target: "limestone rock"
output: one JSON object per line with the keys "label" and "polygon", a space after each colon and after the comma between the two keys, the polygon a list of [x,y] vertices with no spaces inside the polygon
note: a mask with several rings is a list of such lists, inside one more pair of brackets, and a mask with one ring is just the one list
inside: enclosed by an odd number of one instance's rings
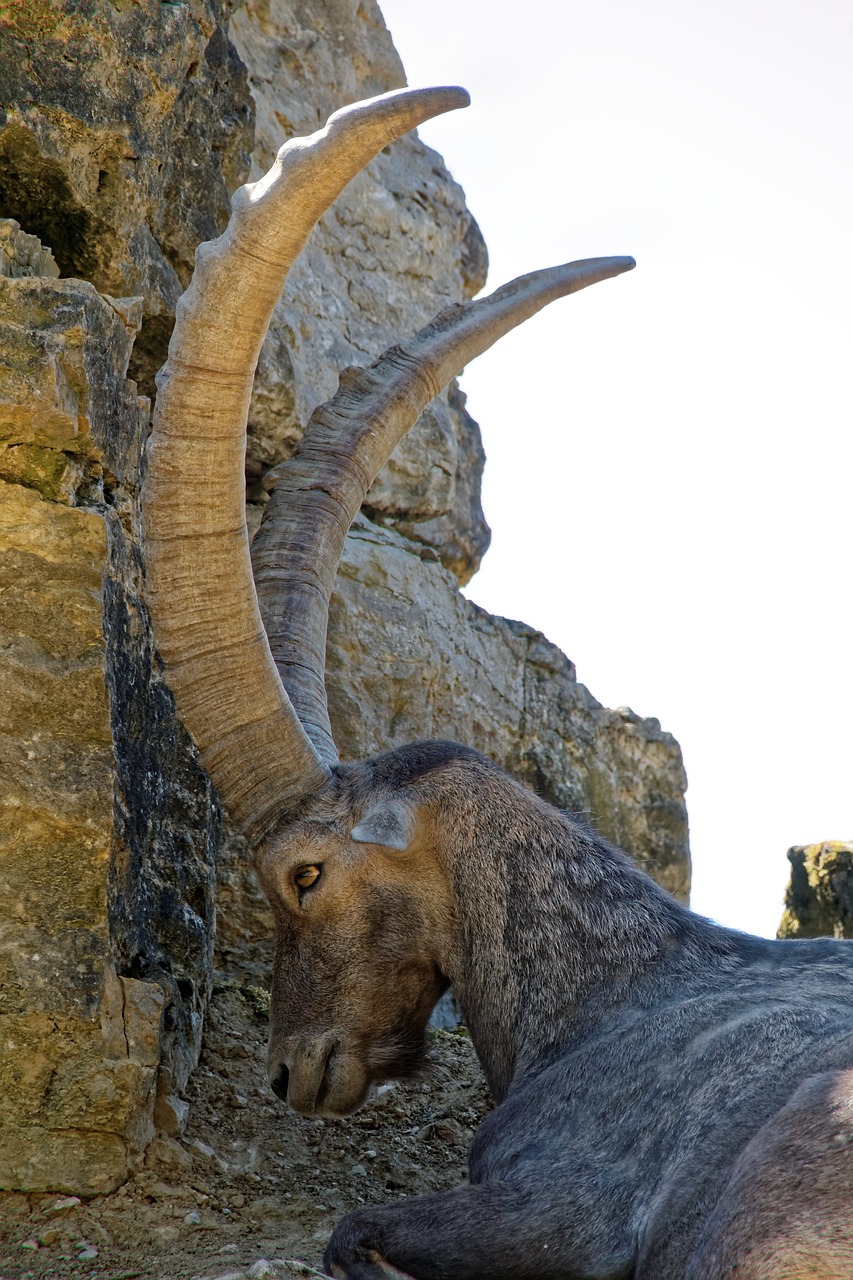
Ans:
{"label": "limestone rock", "polygon": [[139,303],[102,298],[88,282],[25,277],[0,280],[0,648],[0,950],[0,1185],[96,1194],[121,1184],[152,1135],[156,1079],[181,1089],[199,1053],[202,1015],[210,985],[217,805],[155,669],[150,629],[139,599],[139,551],[134,537],[136,490],[146,414],[125,374],[140,310]]}
{"label": "limestone rock", "polygon": [[162,995],[140,981],[130,1001],[113,970],[107,903],[112,831],[112,746],[104,674],[100,579],[106,555],[106,532],[98,514],[48,503],[30,489],[0,483],[0,627],[5,660],[0,668],[0,909],[0,1035],[5,1049],[0,1059],[0,1186],[69,1190],[90,1194],[112,1189],[127,1177],[134,1153],[150,1138],[150,1113],[158,1054]]}
{"label": "limestone rock", "polygon": [[[341,368],[367,364],[395,342],[413,334],[446,305],[477,292],[485,282],[487,259],[481,234],[440,157],[411,135],[394,143],[353,180],[318,225],[291,272],[260,357],[249,418],[248,470],[255,479],[293,450],[314,407],[333,396]],[[286,138],[313,131],[340,105],[405,85],[405,74],[374,0],[354,7],[338,0],[247,0],[232,20],[231,36],[248,69],[257,121],[252,178],[261,176]],[[428,407],[372,488],[367,503],[375,514],[417,529],[428,521],[422,535],[464,582],[476,571],[489,536],[478,498],[483,451],[476,426],[445,393]]]}
{"label": "limestone rock", "polygon": [[90,283],[41,278],[3,280],[0,292],[0,451],[0,468],[6,478],[35,488],[58,501],[72,502],[77,488],[84,486],[81,501],[101,501],[117,485],[138,476],[143,438],[139,428],[136,388],[124,377],[143,311],[139,299],[103,299]]}
{"label": "limestone rock", "polygon": [[804,846],[794,846],[787,851],[791,866],[791,876],[785,897],[785,908],[778,937],[853,937],[853,842],[827,841]]}
{"label": "limestone rock", "polygon": [[220,0],[195,0],[191,3],[58,5],[47,0],[10,0],[0,13],[0,215],[13,218],[52,249],[62,275],[83,277],[107,294],[144,297],[146,324],[134,354],[134,373],[147,383],[163,360],[177,300],[189,279],[196,244],[217,235],[227,222],[230,192],[243,181],[247,168],[253,113],[243,68],[226,36],[227,5]]}
{"label": "limestone rock", "polygon": [[0,275],[13,278],[25,276],[40,276],[59,277],[59,269],[49,249],[45,249],[37,238],[22,231],[17,222],[12,219],[0,218]]}
{"label": "limestone rock", "polygon": [[[234,15],[229,38],[227,3],[214,0],[140,8],[134,5],[59,8],[42,0],[11,0],[0,17],[0,209],[51,247],[62,274],[84,277],[105,294],[142,296],[144,321],[132,355],[131,374],[153,396],[153,373],[163,363],[177,299],[189,280],[195,246],[221,233],[228,216],[228,195],[246,178],[255,105],[258,113],[251,176],[261,175],[286,137],[315,130],[340,105],[405,84],[403,69],[374,1],[354,6],[341,0],[250,0]],[[250,420],[249,475],[255,481],[291,450],[313,408],[333,394],[341,367],[374,359],[388,344],[417,330],[443,306],[483,287],[487,261],[482,237],[439,156],[411,136],[394,144],[354,181],[318,227],[294,270],[261,355]],[[371,494],[372,506],[390,518],[432,522],[426,540],[447,550],[447,563],[466,579],[475,571],[486,532],[478,501],[456,500],[457,477],[470,474],[481,452],[477,436],[459,429],[445,395],[427,410]],[[251,66],[251,97],[240,53]],[[470,500],[475,491],[461,478],[459,485]]]}
{"label": "limestone rock", "polygon": [[[463,587],[472,578],[489,546],[491,534],[481,508],[481,484],[485,458],[478,424],[466,410],[467,398],[454,380],[448,388],[449,421],[457,442],[456,462],[449,509],[445,515],[414,521],[405,511],[393,521],[393,527],[409,540],[431,547]],[[374,485],[364,509],[375,523],[389,523],[374,505]]]}

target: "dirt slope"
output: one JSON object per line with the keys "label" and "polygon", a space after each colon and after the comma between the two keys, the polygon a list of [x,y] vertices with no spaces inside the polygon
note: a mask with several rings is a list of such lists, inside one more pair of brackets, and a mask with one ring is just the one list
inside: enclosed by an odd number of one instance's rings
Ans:
{"label": "dirt slope", "polygon": [[372,1102],[357,1115],[342,1121],[305,1120],[289,1114],[270,1091],[265,1074],[266,1015],[263,994],[253,988],[231,985],[216,992],[209,1014],[203,1057],[191,1083],[190,1116],[184,1136],[158,1139],[135,1178],[115,1194],[82,1203],[63,1196],[0,1194],[0,1280],[56,1277],[61,1280],[264,1280],[268,1277],[310,1276],[338,1219],[351,1208],[452,1186],[464,1178],[467,1149],[476,1126],[490,1104],[472,1046],[465,1033],[432,1032],[430,1077],[414,1084],[381,1086]]}

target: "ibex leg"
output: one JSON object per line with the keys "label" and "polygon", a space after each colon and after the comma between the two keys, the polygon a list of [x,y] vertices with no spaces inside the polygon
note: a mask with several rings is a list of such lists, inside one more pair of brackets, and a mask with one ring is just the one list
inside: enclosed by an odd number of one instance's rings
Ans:
{"label": "ibex leg", "polygon": [[853,1280],[853,1069],[813,1077],[803,1083],[783,1109],[762,1127],[742,1153],[688,1267],[684,1280],[823,1280]]}
{"label": "ibex leg", "polygon": [[334,1231],[323,1261],[328,1274],[348,1280],[394,1280],[400,1271],[419,1280],[598,1280],[626,1280],[631,1273],[631,1252],[624,1242],[596,1239],[593,1253],[581,1227],[574,1232],[567,1216],[569,1194],[564,1187],[559,1195],[540,1183],[535,1191],[503,1182],[468,1185],[450,1191],[403,1201],[396,1205],[360,1209],[346,1217]]}

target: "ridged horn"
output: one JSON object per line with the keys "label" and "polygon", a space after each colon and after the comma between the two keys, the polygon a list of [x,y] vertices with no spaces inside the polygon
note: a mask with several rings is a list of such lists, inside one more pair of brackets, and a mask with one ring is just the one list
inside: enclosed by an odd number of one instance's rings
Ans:
{"label": "ridged horn", "polygon": [[158,376],[158,395],[143,494],[143,536],[146,566],[146,592],[156,640],[181,717],[196,742],[202,762],[231,815],[253,845],[261,842],[295,803],[325,786],[329,769],[305,733],[277,674],[260,616],[251,571],[244,502],[245,425],[258,353],[288,270],[318,219],[349,181],[386,145],[436,114],[467,105],[469,96],[458,87],[397,91],[342,109],[312,136],[287,142],[267,175],[235,192],[229,224],[222,237],[199,246],[193,280],[178,304],[167,364]]}
{"label": "ridged horn", "polygon": [[271,473],[276,483],[251,552],[263,620],[279,673],[319,758],[330,764],[338,759],[330,728],[324,678],[328,604],[346,534],[376,475],[428,403],[471,360],[491,346],[497,339],[556,299],[631,269],[636,264],[629,256],[573,262],[520,277],[484,299],[448,307],[410,341],[390,348],[370,367],[344,370],[337,394],[313,413],[297,451]]}

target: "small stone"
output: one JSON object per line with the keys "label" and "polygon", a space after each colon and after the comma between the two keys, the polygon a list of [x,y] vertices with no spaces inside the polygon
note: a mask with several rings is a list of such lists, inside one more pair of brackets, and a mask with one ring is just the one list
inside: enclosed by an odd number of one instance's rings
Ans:
{"label": "small stone", "polygon": [[246,1201],[246,1197],[242,1194],[238,1193],[231,1197],[231,1205],[235,1208],[244,1208]]}
{"label": "small stone", "polygon": [[216,1154],[213,1148],[199,1139],[196,1139],[190,1143],[191,1148],[199,1154],[209,1159],[215,1158]]}
{"label": "small stone", "polygon": [[56,1200],[53,1204],[45,1210],[45,1216],[49,1218],[59,1216],[69,1212],[77,1208],[81,1202],[80,1198],[76,1196],[67,1196]]}
{"label": "small stone", "polygon": [[432,1127],[432,1136],[446,1143],[465,1143],[468,1137],[460,1124],[452,1118],[445,1118],[435,1122]]}
{"label": "small stone", "polygon": [[97,1246],[89,1244],[78,1253],[78,1260],[83,1261],[90,1261],[97,1258],[99,1252]]}
{"label": "small stone", "polygon": [[186,1226],[196,1226],[201,1225],[201,1216],[195,1211],[190,1211],[185,1214],[183,1221]]}
{"label": "small stone", "polygon": [[54,1244],[61,1236],[60,1230],[56,1228],[49,1228],[39,1235],[38,1242],[40,1245],[48,1247]]}
{"label": "small stone", "polygon": [[258,1260],[249,1267],[246,1273],[248,1280],[267,1280],[276,1273],[271,1263],[267,1260],[262,1258]]}
{"label": "small stone", "polygon": [[168,1094],[156,1097],[153,1116],[155,1125],[161,1132],[172,1136],[182,1134],[186,1126],[189,1112],[189,1103],[172,1094]]}
{"label": "small stone", "polygon": [[157,1180],[148,1184],[146,1190],[146,1194],[153,1199],[165,1199],[179,1197],[183,1195],[183,1189],[161,1181]]}
{"label": "small stone", "polygon": [[377,1153],[375,1149],[368,1148],[363,1153],[365,1158],[372,1160],[376,1158]]}
{"label": "small stone", "polygon": [[190,1169],[192,1162],[192,1156],[180,1143],[173,1138],[166,1136],[162,1136],[155,1139],[150,1145],[146,1154],[146,1167],[154,1169],[159,1167],[183,1172]]}
{"label": "small stone", "polygon": [[28,1239],[21,1243],[21,1248],[27,1250],[38,1250],[39,1246],[38,1241],[34,1239]]}
{"label": "small stone", "polygon": [[244,1108],[248,1105],[248,1101],[247,1097],[239,1093],[233,1093],[228,1100],[228,1104],[233,1108],[240,1109]]}
{"label": "small stone", "polygon": [[350,1176],[367,1177],[367,1171],[364,1165],[360,1163],[356,1163],[350,1170]]}

